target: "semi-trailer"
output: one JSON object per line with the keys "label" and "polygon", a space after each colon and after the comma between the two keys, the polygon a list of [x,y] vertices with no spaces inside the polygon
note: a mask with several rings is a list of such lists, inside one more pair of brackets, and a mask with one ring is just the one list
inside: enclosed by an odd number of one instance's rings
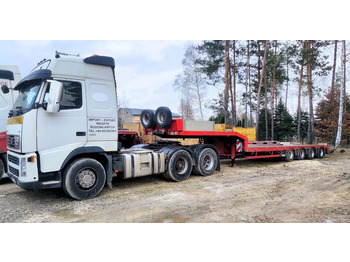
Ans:
{"label": "semi-trailer", "polygon": [[187,179],[193,172],[207,177],[220,169],[220,158],[230,158],[233,166],[236,158],[243,158],[247,159],[273,157],[283,157],[287,160],[322,157],[329,151],[328,145],[284,145],[278,142],[249,142],[245,136],[236,132],[216,132],[208,128],[208,122],[188,122],[181,119],[172,119],[171,111],[166,107],[159,107],[156,111],[144,110],[141,115],[141,121],[147,132],[165,138],[197,138],[198,144],[185,146],[175,141],[160,140],[155,143],[135,145],[128,149],[123,149],[118,137],[117,92],[115,76],[115,63],[113,57],[103,56],[92,56],[83,58],[56,52],[54,57],[41,61],[33,71],[19,82],[15,87],[19,94],[10,113],[7,125],[7,137],[9,176],[13,182],[25,189],[62,188],[68,196],[78,200],[92,198],[98,195],[106,184],[112,188],[112,179],[117,176],[124,179],[153,175],[161,175],[171,181],[179,182]]}

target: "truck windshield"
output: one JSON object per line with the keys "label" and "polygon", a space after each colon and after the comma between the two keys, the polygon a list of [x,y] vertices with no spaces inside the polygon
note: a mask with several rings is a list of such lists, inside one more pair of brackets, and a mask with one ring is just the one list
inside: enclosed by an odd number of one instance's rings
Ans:
{"label": "truck windshield", "polygon": [[20,87],[18,96],[15,102],[14,103],[12,112],[10,112],[11,117],[12,116],[18,116],[23,114],[31,110],[32,109],[34,104],[42,82],[41,80],[32,80],[34,81],[29,81]]}

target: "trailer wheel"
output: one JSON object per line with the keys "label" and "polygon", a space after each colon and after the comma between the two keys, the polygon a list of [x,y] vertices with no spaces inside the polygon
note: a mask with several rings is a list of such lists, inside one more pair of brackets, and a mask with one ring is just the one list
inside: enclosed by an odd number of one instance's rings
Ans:
{"label": "trailer wheel", "polygon": [[314,148],[310,148],[308,151],[307,155],[307,159],[311,160],[314,159],[315,155],[315,149]]}
{"label": "trailer wheel", "polygon": [[217,155],[215,151],[211,148],[205,148],[200,152],[197,163],[194,167],[195,172],[200,175],[205,176],[209,176],[213,174],[217,167],[218,162],[217,159]]}
{"label": "trailer wheel", "polygon": [[321,149],[320,147],[316,156],[318,158],[323,158],[324,156],[324,148],[321,147]]}
{"label": "trailer wheel", "polygon": [[298,156],[298,160],[304,160],[306,155],[306,152],[304,148],[301,148],[299,151]]}
{"label": "trailer wheel", "polygon": [[71,197],[77,200],[80,200],[92,198],[96,196],[100,193],[104,186],[106,181],[106,176],[104,168],[101,163],[94,159],[88,158],[73,160],[64,170],[63,175],[63,188],[66,194]]}
{"label": "trailer wheel", "polygon": [[290,149],[286,151],[285,158],[285,160],[289,162],[294,160],[295,153],[293,149],[291,147]]}
{"label": "trailer wheel", "polygon": [[169,180],[177,182],[183,181],[187,179],[190,175],[192,171],[192,159],[190,155],[187,151],[183,150],[177,150],[171,157],[169,162],[168,169],[165,171],[165,175]]}
{"label": "trailer wheel", "polygon": [[169,108],[167,107],[159,107],[156,111],[155,116],[155,120],[157,125],[162,128],[165,128],[170,126],[172,121],[172,114]]}
{"label": "trailer wheel", "polygon": [[144,128],[152,128],[155,124],[155,116],[153,111],[147,109],[142,111],[140,116],[141,122]]}

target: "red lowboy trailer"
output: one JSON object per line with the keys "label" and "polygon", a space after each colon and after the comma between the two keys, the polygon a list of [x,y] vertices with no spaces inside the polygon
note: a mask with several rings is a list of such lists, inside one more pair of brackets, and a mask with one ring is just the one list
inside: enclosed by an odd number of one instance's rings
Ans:
{"label": "red lowboy trailer", "polygon": [[312,159],[315,157],[322,158],[324,155],[329,153],[329,146],[325,144],[311,145],[295,145],[288,143],[283,143],[276,141],[248,141],[247,137],[237,132],[197,131],[199,130],[186,130],[182,118],[173,120],[168,128],[161,128],[156,125],[152,128],[146,128],[146,133],[156,135],[162,138],[198,138],[200,144],[209,144],[214,145],[217,149],[221,159],[231,159],[231,166],[235,166],[235,158],[250,159],[272,158],[281,157],[287,161],[291,161],[295,159],[300,160],[307,158],[308,159]]}

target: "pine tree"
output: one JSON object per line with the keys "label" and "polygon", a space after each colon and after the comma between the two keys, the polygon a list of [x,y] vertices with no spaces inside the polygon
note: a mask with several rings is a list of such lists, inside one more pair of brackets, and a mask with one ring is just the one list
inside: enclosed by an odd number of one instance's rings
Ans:
{"label": "pine tree", "polygon": [[293,117],[289,114],[288,110],[285,106],[285,105],[282,101],[282,99],[280,99],[278,104],[276,108],[276,113],[274,119],[275,131],[274,136],[275,140],[282,141],[291,141],[293,137],[295,134],[295,129],[296,127],[293,121]]}

